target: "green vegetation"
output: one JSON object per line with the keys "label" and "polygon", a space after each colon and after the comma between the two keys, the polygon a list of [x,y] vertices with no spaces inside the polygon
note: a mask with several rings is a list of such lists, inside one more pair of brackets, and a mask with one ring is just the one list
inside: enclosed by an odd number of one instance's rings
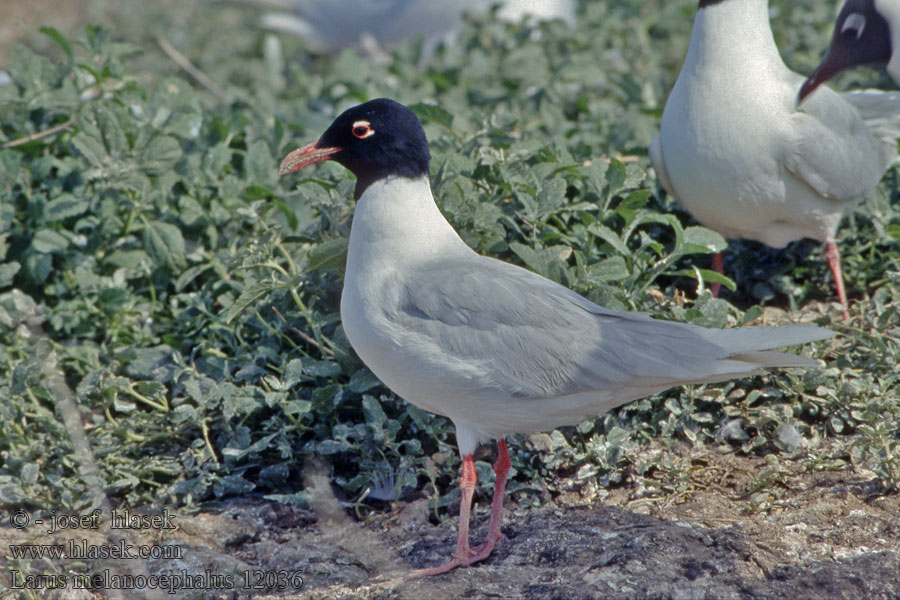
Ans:
{"label": "green vegetation", "polygon": [[[799,244],[782,253],[739,242],[730,244],[726,264],[737,286],[721,300],[712,299],[697,281],[713,281],[707,254],[726,245],[719,235],[698,226],[659,191],[645,153],[687,46],[695,1],[588,2],[575,32],[558,23],[520,29],[485,18],[469,22],[453,48],[441,48],[423,67],[420,42],[395,47],[388,62],[363,59],[351,51],[325,57],[308,54],[300,41],[265,34],[249,25],[248,8],[216,5],[172,17],[187,41],[180,49],[218,86],[208,90],[181,72],[135,22],[118,31],[89,27],[77,43],[46,29],[55,49],[38,53],[21,46],[14,50],[11,85],[0,86],[0,500],[6,507],[81,510],[93,501],[64,422],[68,406],[77,407],[105,492],[119,502],[188,506],[249,492],[303,505],[303,465],[316,455],[328,465],[340,499],[362,511],[418,488],[434,499],[437,510],[454,501],[457,460],[451,422],[407,405],[387,391],[357,360],[340,328],[338,309],[346,241],[353,209],[351,175],[332,162],[281,180],[275,172],[282,155],[317,136],[341,109],[372,97],[389,96],[414,107],[431,140],[433,188],[443,210],[467,242],[481,252],[525,265],[611,308],[637,310],[709,326],[739,325],[760,318],[759,302],[792,310],[821,305],[832,291],[819,245]],[[641,475],[673,479],[687,468],[674,459],[636,452],[649,441],[722,444],[724,450],[770,456],[772,467],[761,487],[778,481],[778,461],[803,460],[809,469],[836,469],[852,461],[869,469],[885,490],[900,488],[900,203],[895,170],[839,231],[854,320],[845,326],[834,308],[818,311],[816,321],[842,334],[803,351],[827,361],[827,369],[790,372],[703,388],[677,389],[551,435],[553,452],[539,452],[522,437],[511,440],[517,499],[536,502],[540,488],[560,489],[559,474],[610,486],[630,468]],[[806,73],[818,62],[831,28],[827,3],[777,1],[776,34],[789,64]],[[490,486],[488,462],[479,462],[480,485]],[[850,73],[838,81],[852,85],[873,73]]]}

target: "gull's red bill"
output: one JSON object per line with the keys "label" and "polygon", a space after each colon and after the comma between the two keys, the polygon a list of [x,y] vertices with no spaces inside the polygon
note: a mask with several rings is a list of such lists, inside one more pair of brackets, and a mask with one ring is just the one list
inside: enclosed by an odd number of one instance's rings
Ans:
{"label": "gull's red bill", "polygon": [[302,147],[297,149],[288,154],[283,160],[279,167],[278,174],[283,175],[298,171],[309,165],[326,160],[342,149],[335,147],[329,147],[323,148],[317,147],[317,141]]}

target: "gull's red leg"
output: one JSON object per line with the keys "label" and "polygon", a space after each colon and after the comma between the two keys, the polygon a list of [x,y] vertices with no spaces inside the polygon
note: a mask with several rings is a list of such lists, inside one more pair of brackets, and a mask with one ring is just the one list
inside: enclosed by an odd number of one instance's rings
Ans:
{"label": "gull's red leg", "polygon": [[[723,257],[721,252],[716,252],[712,258],[712,269],[716,272],[724,275]],[[720,289],[720,283],[712,283],[710,286],[710,290],[713,297],[717,297]]]}
{"label": "gull's red leg", "polygon": [[473,454],[463,456],[462,469],[460,479],[461,499],[460,506],[458,539],[456,552],[454,556],[449,562],[437,567],[416,570],[410,574],[410,577],[417,578],[445,573],[457,567],[466,566],[480,559],[473,559],[473,553],[469,546],[468,535],[471,507],[477,476],[474,465]]}
{"label": "gull's red leg", "polygon": [[849,320],[849,314],[847,310],[848,304],[842,276],[840,254],[835,242],[831,240],[825,242],[825,257],[833,276],[839,301],[843,307],[843,317],[845,321]]}
{"label": "gull's red leg", "polygon": [[476,556],[475,560],[482,560],[490,554],[503,535],[500,530],[503,506],[503,500],[508,473],[511,465],[505,440],[501,438],[497,441],[498,449],[498,458],[494,465],[495,477],[495,484],[490,517],[488,534],[484,542],[471,550]]}

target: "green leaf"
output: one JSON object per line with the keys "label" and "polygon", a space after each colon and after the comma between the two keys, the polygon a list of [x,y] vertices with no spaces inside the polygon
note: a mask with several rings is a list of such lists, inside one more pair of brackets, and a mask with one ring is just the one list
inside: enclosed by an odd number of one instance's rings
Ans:
{"label": "green leaf", "polygon": [[566,201],[566,194],[567,182],[559,176],[548,181],[542,183],[536,198],[538,205],[538,217],[542,220],[562,207]]}
{"label": "green leaf", "polygon": [[[586,175],[590,189],[599,195],[602,193],[606,185],[606,174],[609,168],[609,164],[601,160],[593,160],[589,165],[581,168],[581,172]],[[606,209],[605,204],[601,207],[601,211]],[[604,199],[608,199],[608,195],[604,195]]]}
{"label": "green leaf", "polygon": [[47,221],[60,221],[70,217],[82,215],[90,208],[90,203],[85,199],[77,197],[71,194],[63,194],[47,203],[44,208],[44,219]]}
{"label": "green leaf", "polygon": [[327,439],[320,442],[316,446],[316,450],[318,454],[325,455],[337,454],[338,453],[343,452],[349,449],[349,444],[345,441],[331,440]]}
{"label": "green leaf", "polygon": [[218,498],[227,495],[242,495],[250,492],[257,486],[238,474],[229,474],[214,485],[214,492]]}
{"label": "green leaf", "polygon": [[514,242],[509,245],[510,249],[525,262],[528,267],[540,274],[557,282],[565,284],[571,278],[570,269],[563,258],[571,254],[572,250],[569,246],[557,245],[542,249],[537,249]]}
{"label": "green leaf", "polygon": [[122,158],[128,153],[130,149],[126,135],[119,121],[119,117],[115,111],[105,104],[101,103],[93,103],[93,113],[102,136],[102,140],[106,150],[106,154],[117,159]]}
{"label": "green leaf", "polygon": [[137,405],[135,401],[117,395],[113,402],[113,407],[117,413],[127,414],[132,413],[137,409]]}
{"label": "green leaf", "polygon": [[161,383],[157,381],[137,381],[134,386],[136,391],[144,396],[152,397],[156,396],[161,397],[165,396],[167,391],[166,387]]}
{"label": "green leaf", "polygon": [[705,251],[712,253],[721,252],[727,247],[727,242],[722,235],[712,230],[699,226],[691,226],[684,229],[684,242],[701,248]]}
{"label": "green leaf", "polygon": [[682,276],[691,278],[699,281],[701,277],[706,284],[719,283],[732,291],[736,291],[736,285],[734,281],[726,276],[715,271],[700,268],[696,268],[671,271],[669,274],[673,276]]}
{"label": "green leaf", "polygon": [[104,166],[108,163],[108,158],[106,150],[101,140],[83,129],[70,140],[76,148],[93,166],[100,167]]}
{"label": "green leaf", "polygon": [[594,283],[603,283],[611,281],[619,281],[627,278],[630,274],[626,264],[625,258],[621,256],[614,256],[600,262],[590,265],[586,270],[586,276],[589,282]]}
{"label": "green leaf", "polygon": [[245,190],[245,195],[247,199],[253,201],[253,200],[268,199],[273,197],[274,195],[272,191],[266,187],[259,185],[249,185]]}
{"label": "green leaf", "polygon": [[69,241],[66,237],[51,229],[41,229],[34,235],[31,245],[32,249],[40,253],[49,253],[58,252],[66,249],[69,245]]}
{"label": "green leaf", "polygon": [[732,291],[736,291],[736,286],[735,282],[723,274],[707,269],[698,269],[698,271],[706,283],[718,283],[725,286],[727,288]]}
{"label": "green leaf", "polygon": [[231,162],[232,152],[227,143],[221,142],[212,147],[203,155],[202,160],[203,167],[208,176],[212,179],[217,179]]}
{"label": "green leaf", "polygon": [[160,175],[173,167],[182,156],[181,146],[176,138],[169,136],[160,136],[152,139],[149,144],[145,147],[139,158],[139,164],[143,171],[150,175]]}
{"label": "green leaf", "polygon": [[289,229],[292,230],[296,230],[298,226],[298,220],[296,215],[292,209],[284,202],[279,198],[274,198],[274,202],[279,211],[284,215],[287,220]]}
{"label": "green leaf", "polygon": [[348,238],[338,238],[321,242],[310,250],[308,257],[307,271],[324,270],[337,270],[342,269],[346,262],[348,243]]}
{"label": "green leaf", "polygon": [[280,433],[276,432],[265,436],[261,438],[246,448],[225,447],[222,451],[223,455],[236,460],[248,455],[261,452],[267,448],[272,440]]}
{"label": "green leaf", "polygon": [[280,286],[280,283],[270,280],[266,280],[262,282],[257,282],[248,287],[243,290],[238,298],[229,307],[223,318],[225,323],[229,323],[236,317],[244,312],[251,304],[270,291]]}
{"label": "green leaf", "polygon": [[40,472],[39,465],[33,462],[28,462],[23,465],[20,473],[20,477],[23,482],[30,484],[36,483]]}
{"label": "green leaf", "polygon": [[21,268],[20,262],[12,261],[0,264],[0,288],[4,288],[11,285],[15,276]]}
{"label": "green leaf", "polygon": [[49,37],[66,53],[70,60],[73,58],[72,48],[68,40],[56,28],[45,26],[39,29],[40,32]]}
{"label": "green leaf", "polygon": [[246,168],[247,181],[253,183],[258,188],[268,191],[268,187],[277,183],[277,164],[274,158],[267,142],[263,140],[256,140],[250,146],[247,151],[245,160]]}
{"label": "green leaf", "polygon": [[25,93],[31,96],[38,96],[49,87],[56,70],[47,58],[39,55],[23,45],[15,43],[12,48],[12,59],[13,69],[12,73],[25,89]]}
{"label": "green leaf", "polygon": [[285,367],[282,377],[282,381],[286,388],[290,388],[303,380],[303,363],[301,359],[291,359]]}
{"label": "green leaf", "polygon": [[362,401],[363,411],[366,423],[374,426],[380,429],[384,424],[387,419],[380,402],[370,395],[364,395]]}
{"label": "green leaf", "polygon": [[129,269],[134,269],[143,268],[149,266],[152,262],[149,256],[144,250],[136,249],[132,250],[116,250],[105,257],[104,262],[111,265]]}
{"label": "green leaf", "polygon": [[757,305],[753,305],[744,314],[741,320],[741,324],[746,324],[751,322],[763,316],[764,313],[761,307]]}
{"label": "green leaf", "polygon": [[645,208],[648,201],[652,196],[651,192],[648,190],[641,189],[630,192],[617,208],[617,212],[624,213],[631,213]]}
{"label": "green leaf", "polygon": [[411,404],[406,404],[406,412],[420,430],[427,431],[431,429],[428,424],[428,423],[431,418],[431,414]]}
{"label": "green leaf", "polygon": [[286,403],[283,410],[286,414],[294,416],[307,414],[311,410],[312,402],[308,400],[291,400]]}
{"label": "green leaf", "polygon": [[364,393],[375,387],[382,385],[380,381],[372,372],[367,369],[361,369],[352,374],[348,387],[353,393]]}
{"label": "green leaf", "polygon": [[341,367],[337,362],[320,360],[318,361],[304,361],[304,373],[316,377],[329,378],[337,376],[341,373]]}
{"label": "green leaf", "polygon": [[630,255],[630,251],[628,247],[614,231],[608,227],[596,221],[587,226],[588,231],[611,245],[616,251],[623,255]]}
{"label": "green leaf", "polygon": [[666,225],[672,228],[676,236],[681,236],[683,229],[680,222],[676,216],[672,214],[665,214],[643,209],[634,214],[633,218],[622,234],[622,239],[628,239],[635,229],[641,225],[654,224]]}
{"label": "green leaf", "polygon": [[422,102],[409,105],[409,107],[422,121],[430,121],[438,124],[450,129],[452,128],[453,115],[442,107],[434,104],[426,104]]}
{"label": "green leaf", "polygon": [[512,242],[509,246],[512,251],[531,269],[536,272],[542,274],[548,270],[549,262],[548,258],[543,250],[536,249],[530,246],[516,242]]}
{"label": "green leaf", "polygon": [[165,267],[173,271],[183,268],[186,264],[184,239],[179,228],[171,224],[154,220],[146,223],[143,229],[143,237],[144,249],[157,265]]}
{"label": "green leaf", "polygon": [[621,189],[626,179],[626,166],[620,161],[615,159],[611,159],[605,173],[605,179],[607,187],[607,193],[613,193]]}

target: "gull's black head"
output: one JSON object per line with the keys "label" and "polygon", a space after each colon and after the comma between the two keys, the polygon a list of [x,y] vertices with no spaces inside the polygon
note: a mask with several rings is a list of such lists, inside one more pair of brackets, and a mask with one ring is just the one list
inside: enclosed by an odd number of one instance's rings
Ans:
{"label": "gull's black head", "polygon": [[892,53],[890,29],[888,22],[875,6],[875,0],[847,0],[841,11],[836,23],[831,43],[823,60],[801,87],[798,101],[801,101],[822,83],[844,70],[858,65],[881,64],[889,62]]}
{"label": "gull's black head", "polygon": [[316,142],[292,152],[283,161],[279,169],[281,175],[299,170],[308,165],[328,159],[335,160],[354,173],[357,178],[355,196],[357,200],[371,183],[388,176],[400,176],[413,178],[428,174],[430,154],[426,137],[418,118],[405,106],[387,98],[372,100],[347,110],[337,117],[334,121]]}

